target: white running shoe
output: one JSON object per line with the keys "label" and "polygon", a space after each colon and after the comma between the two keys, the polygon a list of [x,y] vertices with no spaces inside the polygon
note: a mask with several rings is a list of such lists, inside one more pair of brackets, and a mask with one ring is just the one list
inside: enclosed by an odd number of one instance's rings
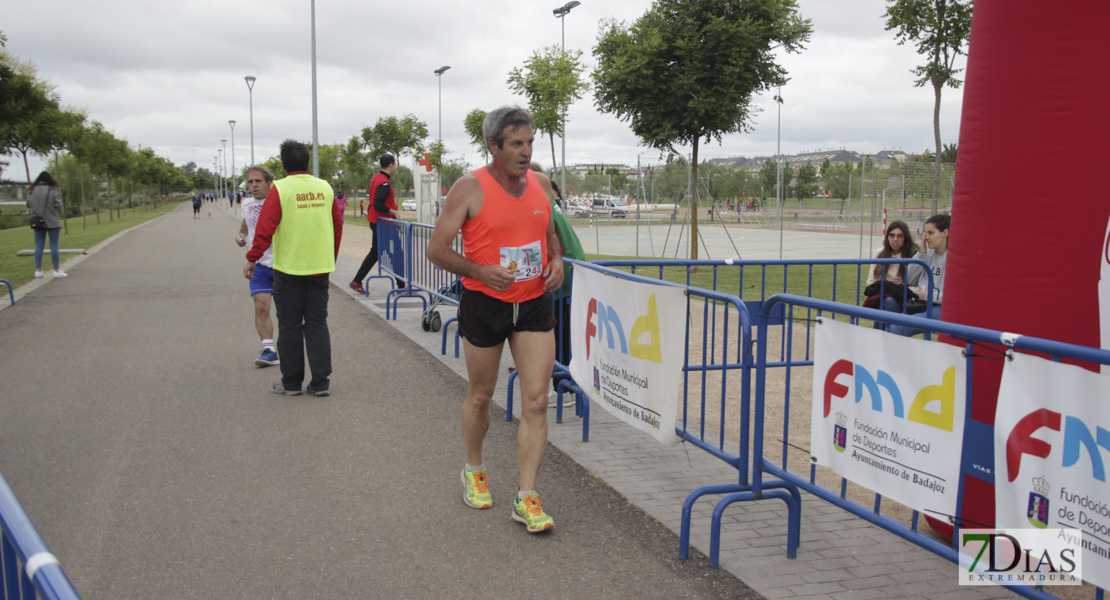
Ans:
{"label": "white running shoe", "polygon": [[53,271],[53,276],[56,278],[67,277],[67,273],[59,269],[57,269]]}
{"label": "white running shoe", "polygon": [[37,269],[34,273],[34,278],[43,278],[43,271]]}

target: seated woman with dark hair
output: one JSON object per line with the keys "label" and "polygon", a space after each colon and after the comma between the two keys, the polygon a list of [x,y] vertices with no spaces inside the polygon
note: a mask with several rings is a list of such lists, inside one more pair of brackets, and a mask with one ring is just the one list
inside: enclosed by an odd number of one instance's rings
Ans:
{"label": "seated woman with dark hair", "polygon": [[[943,214],[931,216],[925,223],[923,237],[923,244],[925,251],[919,252],[913,257],[925,261],[933,275],[932,309],[921,315],[931,319],[940,320],[944,281],[951,216]],[[904,283],[924,301],[928,296],[928,273],[919,265],[909,265]],[[921,332],[919,330],[892,325],[890,331],[903,335],[913,335]]]}

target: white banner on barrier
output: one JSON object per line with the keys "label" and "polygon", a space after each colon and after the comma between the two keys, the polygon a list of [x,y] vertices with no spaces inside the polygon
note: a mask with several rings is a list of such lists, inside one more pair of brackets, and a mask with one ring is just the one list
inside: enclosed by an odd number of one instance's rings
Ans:
{"label": "white banner on barrier", "polygon": [[816,463],[832,468],[838,474],[898,502],[932,514],[954,515],[956,510],[965,410],[965,362],[959,347],[900,336],[822,318],[817,325],[814,365],[811,434],[811,454]]}
{"label": "white banner on barrier", "polygon": [[571,375],[578,385],[596,402],[623,421],[648,433],[664,444],[677,443],[681,439],[674,433],[685,342],[686,312],[685,294],[683,288],[635,282],[605,275],[590,269],[575,268],[571,308],[572,348]]}
{"label": "white banner on barrier", "polygon": [[1004,365],[995,418],[995,482],[996,528],[1067,528],[1082,532],[1084,579],[1103,588],[1110,588],[1110,488],[1106,472],[1110,464],[1110,380],[1100,374],[1072,365],[1057,363],[1030,355],[1017,354]]}

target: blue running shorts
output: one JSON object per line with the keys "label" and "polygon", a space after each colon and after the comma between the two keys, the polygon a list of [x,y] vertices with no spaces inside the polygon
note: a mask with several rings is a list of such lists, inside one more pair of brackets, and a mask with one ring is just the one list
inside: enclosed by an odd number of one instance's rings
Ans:
{"label": "blue running shorts", "polygon": [[272,268],[261,264],[256,263],[252,278],[249,283],[251,296],[261,293],[273,294],[273,286],[274,272]]}

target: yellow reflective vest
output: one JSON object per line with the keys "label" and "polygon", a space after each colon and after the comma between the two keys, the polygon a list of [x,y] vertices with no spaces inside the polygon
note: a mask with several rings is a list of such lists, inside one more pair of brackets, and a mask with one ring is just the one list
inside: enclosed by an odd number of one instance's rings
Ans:
{"label": "yellow reflective vest", "polygon": [[273,237],[273,269],[291,275],[314,275],[333,272],[335,268],[335,238],[332,214],[334,199],[333,190],[327,182],[308,174],[295,174],[273,182],[279,193],[282,215]]}

